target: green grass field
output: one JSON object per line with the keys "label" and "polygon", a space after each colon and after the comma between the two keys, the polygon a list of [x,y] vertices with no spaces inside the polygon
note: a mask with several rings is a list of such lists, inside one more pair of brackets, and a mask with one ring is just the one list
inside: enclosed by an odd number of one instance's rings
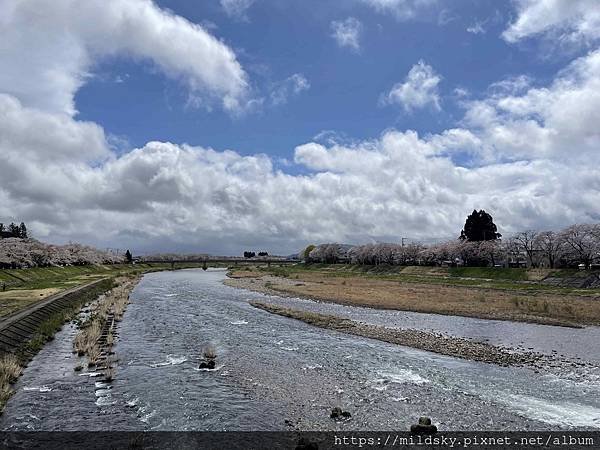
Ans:
{"label": "green grass field", "polygon": [[574,294],[589,296],[596,296],[600,293],[599,289],[580,289],[556,286],[545,284],[540,280],[547,276],[562,278],[589,275],[589,272],[578,273],[579,271],[568,269],[538,270],[540,269],[476,267],[444,268],[440,267],[414,266],[393,266],[385,265],[373,266],[338,264],[299,264],[294,266],[278,267],[260,267],[261,270],[272,275],[293,278],[294,274],[304,271],[316,271],[326,276],[337,277],[345,277],[364,276],[393,281],[482,288],[520,291],[532,293],[539,292]]}
{"label": "green grass field", "polygon": [[[10,314],[35,303],[51,295],[67,289],[85,284],[103,278],[113,278],[125,275],[156,271],[168,270],[172,267],[168,262],[163,264],[137,264],[133,265],[125,264],[112,265],[53,267],[18,269],[6,269],[0,270],[0,317]],[[199,264],[177,264],[176,269],[199,267]]]}

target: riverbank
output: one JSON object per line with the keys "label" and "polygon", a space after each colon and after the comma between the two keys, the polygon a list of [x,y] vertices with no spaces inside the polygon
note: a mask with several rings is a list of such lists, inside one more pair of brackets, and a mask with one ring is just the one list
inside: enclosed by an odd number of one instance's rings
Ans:
{"label": "riverbank", "polygon": [[580,366],[596,366],[577,361],[562,360],[535,352],[529,351],[521,351],[511,348],[505,348],[474,340],[450,336],[439,333],[413,329],[396,329],[368,324],[331,315],[283,307],[278,305],[261,302],[250,302],[252,306],[270,313],[298,320],[317,327],[413,348],[467,360],[499,365],[505,367],[513,366],[518,367],[525,366],[537,371],[541,370],[559,373],[565,368],[572,370],[573,365]]}
{"label": "riverbank", "polygon": [[454,277],[451,281],[460,283],[468,281],[471,285],[443,284],[438,277],[373,276],[337,269],[333,271],[327,269],[307,270],[300,267],[283,269],[271,269],[233,270],[229,272],[229,278],[225,283],[230,286],[273,295],[298,297],[355,306],[490,319],[574,327],[600,324],[600,293],[595,290],[575,291],[516,281],[502,280],[501,288],[481,287],[485,280],[480,283],[469,278]]}
{"label": "riverbank", "polygon": [[[22,269],[0,269],[0,318],[8,316],[66,290],[87,284],[95,280],[118,277],[171,269],[170,262],[160,263],[117,264],[109,265],[90,265],[59,267],[41,267]],[[200,267],[199,264],[181,264],[177,264],[177,269]]]}
{"label": "riverbank", "polygon": [[[88,367],[96,367],[100,362],[104,363],[102,369],[106,378],[112,377],[111,366],[107,358],[114,341],[115,325],[121,318],[129,298],[129,294],[140,280],[140,275],[129,274],[115,279],[103,279],[77,289],[72,289],[63,297],[40,308],[33,308],[29,317],[25,311],[6,320],[17,320],[6,329],[7,337],[2,339],[15,341],[15,345],[9,352],[3,353],[0,359],[0,415],[5,404],[13,393],[12,386],[18,379],[22,370],[26,367],[29,360],[48,342],[54,339],[54,334],[62,328],[65,323],[75,321],[81,329],[79,343],[74,342],[74,351],[88,357]],[[80,323],[76,319],[85,308],[88,319]],[[21,335],[9,329],[16,326]],[[18,342],[16,338],[22,338],[22,342]],[[44,313],[44,308],[49,309]]]}

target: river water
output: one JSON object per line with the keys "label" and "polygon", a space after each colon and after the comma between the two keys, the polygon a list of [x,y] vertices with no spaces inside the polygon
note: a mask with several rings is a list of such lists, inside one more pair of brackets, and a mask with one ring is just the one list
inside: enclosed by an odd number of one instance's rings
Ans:
{"label": "river water", "polygon": [[[1,430],[406,430],[422,415],[430,416],[441,430],[496,430],[600,428],[600,380],[595,372],[573,372],[564,377],[540,373],[527,368],[509,368],[457,359],[322,329],[253,308],[247,302],[252,300],[281,302],[307,308],[341,312],[355,319],[399,327],[406,326],[402,315],[388,316],[382,311],[333,306],[300,300],[274,298],[222,285],[224,270],[186,270],[147,274],[137,287],[119,328],[119,337],[115,349],[119,359],[114,382],[105,384],[88,372],[78,373],[72,369],[83,361],[71,352],[75,328],[67,325],[32,361],[16,385],[14,394],[0,419]],[[519,342],[551,352],[558,347],[546,343],[563,341],[564,333],[577,333],[558,349],[572,357],[597,360],[597,327],[578,330],[513,323],[515,332],[506,338],[512,324],[492,326],[476,319],[455,319],[423,314],[409,314],[411,328],[434,329],[498,343]],[[203,346],[209,343],[217,350],[217,365],[214,371],[197,369]],[[352,414],[350,419],[339,423],[329,418],[331,408],[338,406]],[[570,341],[574,339],[593,347],[587,353]]]}

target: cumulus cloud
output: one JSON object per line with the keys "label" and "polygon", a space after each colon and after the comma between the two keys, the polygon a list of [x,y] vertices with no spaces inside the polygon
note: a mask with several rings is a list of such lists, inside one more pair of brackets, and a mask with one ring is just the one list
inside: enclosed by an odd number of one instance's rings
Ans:
{"label": "cumulus cloud", "polygon": [[255,0],[220,0],[221,6],[225,12],[228,16],[238,20],[248,20],[247,14],[247,10],[251,7]]}
{"label": "cumulus cloud", "polygon": [[408,20],[416,17],[420,13],[427,10],[429,8],[438,4],[438,0],[362,0],[362,1],[381,13],[391,13],[399,20]]}
{"label": "cumulus cloud", "polygon": [[[99,164],[75,158],[71,163],[45,156],[40,149],[36,157],[23,159],[21,151],[36,152],[35,139],[44,140],[45,148],[60,149],[67,138],[78,133],[100,141],[99,154],[103,152],[101,129],[77,121],[72,132],[62,133],[39,129],[40,117],[31,117],[29,122],[13,124],[17,131],[9,131],[5,120],[2,135],[21,136],[0,144],[1,169],[0,216],[20,217],[33,224],[33,231],[61,239],[78,238],[94,244],[99,239],[140,248],[200,249],[220,253],[236,253],[249,245],[290,253],[308,242],[339,241],[393,240],[402,235],[414,237],[452,236],[461,228],[466,213],[477,207],[486,207],[494,216],[503,232],[534,227],[559,227],[569,223],[599,220],[597,206],[600,196],[600,185],[597,175],[599,139],[597,128],[599,105],[600,53],[593,53],[572,63],[546,88],[528,88],[522,94],[498,93],[470,104],[462,127],[420,137],[416,132],[391,130],[372,140],[344,144],[308,142],[294,149],[294,163],[305,167],[307,175],[293,175],[277,170],[267,155],[243,156],[235,152],[155,141],[122,156],[112,155]],[[17,101],[5,96],[2,111],[24,109]],[[465,155],[472,161],[465,165]]]}
{"label": "cumulus cloud", "polygon": [[500,91],[485,99],[471,102],[466,113],[464,123],[472,129],[477,129],[484,135],[488,148],[482,148],[482,153],[497,160],[508,159],[518,159],[551,158],[566,161],[595,157],[600,146],[600,135],[597,125],[600,120],[600,51],[597,50],[575,60],[559,74],[550,86],[525,89],[530,80],[520,78],[508,80]]}
{"label": "cumulus cloud", "polygon": [[363,26],[359,20],[353,17],[350,17],[342,21],[332,21],[331,24],[332,36],[340,47],[346,47],[357,52],[360,50],[360,42]]}
{"label": "cumulus cloud", "polygon": [[512,43],[531,37],[539,35],[550,35],[562,43],[590,43],[596,41],[600,38],[600,2],[593,0],[517,0],[517,19],[509,25],[502,35],[505,40]]}
{"label": "cumulus cloud", "polygon": [[221,104],[224,109],[234,111],[242,110],[248,91],[247,76],[232,50],[201,27],[158,7],[149,0],[89,0],[82,2],[71,0],[42,0],[34,2],[7,0],[1,5],[0,31],[2,35],[0,42],[0,91],[16,96],[25,106],[74,115],[76,111],[74,100],[75,93],[88,79],[94,66],[100,59],[117,55],[125,55],[137,59],[150,61],[166,75],[184,82],[192,94]]}
{"label": "cumulus cloud", "polygon": [[[52,93],[58,86],[69,95],[49,99],[32,96],[5,83],[0,86],[0,217],[3,221],[24,220],[35,236],[55,241],[79,240],[96,245],[108,244],[142,250],[207,251],[217,253],[237,253],[250,247],[287,254],[312,241],[364,242],[372,239],[394,241],[400,236],[423,238],[456,235],[472,208],[484,208],[492,214],[502,233],[531,228],[558,228],[574,222],[599,222],[600,180],[596,172],[600,161],[600,51],[594,51],[570,63],[545,86],[536,85],[526,77],[515,77],[493,84],[484,98],[464,100],[465,118],[454,128],[423,136],[412,130],[389,130],[371,140],[355,141],[323,136],[293,149],[296,175],[277,169],[270,157],[261,154],[244,156],[234,151],[153,141],[122,155],[112,149],[111,139],[98,124],[76,120],[72,113],[72,81],[84,82],[91,63],[76,65],[73,73],[55,65],[52,52],[46,54],[46,65],[35,47],[32,60],[50,72],[33,79],[50,86],[37,86],[38,93]],[[439,107],[437,88],[440,76],[422,62],[414,67],[416,83],[408,76],[397,95],[413,108],[429,105]],[[308,88],[308,80],[296,73],[281,83],[283,93],[271,99],[277,103]],[[25,2],[13,6],[0,20],[12,23]],[[68,35],[77,48],[115,47],[106,43],[80,47],[82,39],[77,33]],[[62,20],[60,10],[48,8],[39,20]],[[7,68],[12,56],[2,40],[2,66]],[[432,77],[434,81],[426,94],[413,92]],[[27,37],[7,33],[14,43]],[[181,74],[187,74],[190,62],[182,62]],[[59,61],[70,61],[60,50],[56,55]],[[86,59],[96,55],[95,51],[85,50]],[[131,1],[152,8],[152,3]]]}
{"label": "cumulus cloud", "polygon": [[398,104],[404,107],[405,111],[409,112],[429,106],[438,111],[441,111],[439,92],[438,86],[442,79],[441,76],[436,73],[432,67],[421,60],[411,68],[404,82],[396,83],[389,92],[382,97],[381,102],[384,104]]}
{"label": "cumulus cloud", "polygon": [[304,75],[297,73],[287,78],[286,79],[274,84],[271,90],[270,96],[271,102],[275,107],[287,103],[290,97],[296,96],[310,88],[310,84]]}

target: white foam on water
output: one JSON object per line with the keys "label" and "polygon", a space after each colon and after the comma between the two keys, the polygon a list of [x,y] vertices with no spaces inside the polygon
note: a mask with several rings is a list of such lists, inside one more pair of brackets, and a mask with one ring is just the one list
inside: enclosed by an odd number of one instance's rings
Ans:
{"label": "white foam on water", "polygon": [[26,391],[37,391],[43,393],[53,391],[51,390],[53,389],[48,386],[44,385],[42,386],[37,386],[23,387],[23,390]]}
{"label": "white foam on water", "polygon": [[167,361],[159,363],[152,364],[149,366],[155,368],[175,365],[179,365],[188,360],[186,356],[179,356],[167,355]]}
{"label": "white foam on water", "polygon": [[373,380],[373,389],[374,389],[381,392],[387,390],[388,385],[389,381],[388,379],[380,378]]}
{"label": "white foam on water", "polygon": [[145,416],[140,417],[140,421],[146,423],[148,423],[149,419],[156,415],[156,410],[154,410],[149,413],[144,415]]}
{"label": "white foam on water", "polygon": [[541,399],[523,395],[509,394],[505,394],[497,396],[495,400],[505,404],[518,413],[529,418],[555,425],[562,425],[576,427],[587,427],[600,428],[600,409],[592,406],[565,401],[555,403],[545,399]]}
{"label": "white foam on water", "polygon": [[420,385],[430,383],[430,380],[422,377],[416,373],[408,369],[399,369],[393,372],[378,372],[378,376],[382,377],[392,383],[397,383],[401,384],[406,383]]}
{"label": "white foam on water", "polygon": [[134,399],[126,402],[127,407],[131,407],[130,408],[137,406],[137,405],[139,401],[139,397],[135,397]]}
{"label": "white foam on water", "polygon": [[319,364],[314,364],[316,365],[311,365],[304,367],[301,368],[306,371],[307,370],[318,370],[323,369],[323,366]]}
{"label": "white foam on water", "polygon": [[78,375],[80,376],[97,377],[103,375],[101,372],[88,372],[84,373]]}
{"label": "white foam on water", "polygon": [[287,347],[281,346],[280,348],[287,351],[297,351],[300,349],[297,347]]}
{"label": "white foam on water", "polygon": [[111,399],[113,398],[109,395],[105,395],[107,396],[99,396],[96,401],[95,404],[98,406],[109,406],[113,405],[117,403],[117,402]]}
{"label": "white foam on water", "polygon": [[207,372],[214,372],[219,371],[222,367],[223,369],[224,365],[219,365],[221,366],[217,366],[213,369],[207,368],[194,368],[192,369],[196,371]]}
{"label": "white foam on water", "polygon": [[238,320],[230,322],[232,325],[243,325],[248,324],[248,321],[242,320]]}
{"label": "white foam on water", "polygon": [[95,392],[96,397],[103,397],[110,396],[110,389],[97,389]]}

